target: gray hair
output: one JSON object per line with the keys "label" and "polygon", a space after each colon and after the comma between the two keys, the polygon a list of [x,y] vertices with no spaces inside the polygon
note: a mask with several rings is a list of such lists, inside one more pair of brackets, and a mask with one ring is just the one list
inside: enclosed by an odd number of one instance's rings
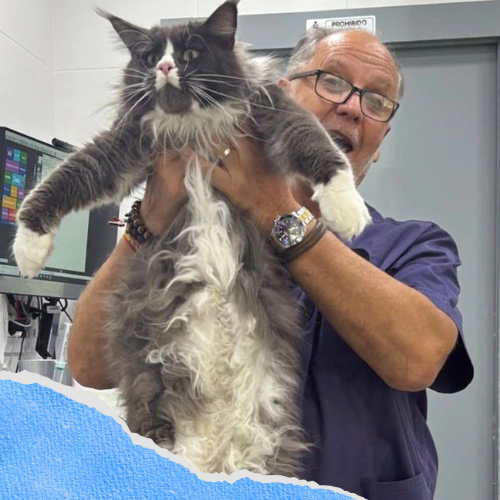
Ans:
{"label": "gray hair", "polygon": [[[289,78],[293,74],[299,71],[312,60],[321,41],[335,33],[359,30],[356,28],[345,28],[341,29],[335,28],[319,28],[312,28],[305,32],[301,37],[293,50],[287,66],[286,74]],[[382,41],[379,35],[374,35],[388,51],[392,58],[397,69],[398,77],[398,91],[397,98],[399,102],[402,98],[404,93],[404,78],[401,67],[394,52]]]}

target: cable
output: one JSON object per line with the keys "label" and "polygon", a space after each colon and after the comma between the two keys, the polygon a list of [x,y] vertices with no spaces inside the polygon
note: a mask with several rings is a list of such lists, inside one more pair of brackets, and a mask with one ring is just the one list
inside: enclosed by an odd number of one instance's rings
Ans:
{"label": "cable", "polygon": [[9,317],[9,322],[21,327],[28,328],[32,326],[33,322],[31,319],[29,323],[21,323],[14,320],[10,318]]}
{"label": "cable", "polygon": [[41,321],[42,305],[42,301],[41,297],[37,297],[37,303],[39,312],[38,313],[38,327],[37,336],[38,336],[41,330]]}
{"label": "cable", "polygon": [[[8,298],[11,305],[15,311],[18,315],[22,315],[27,320],[29,317],[30,319],[28,323],[24,323],[17,321],[9,316],[9,322],[10,322],[16,325],[24,328],[28,328],[32,326],[33,320],[31,314],[27,313],[24,304],[22,300],[20,300],[21,307],[22,311],[18,311],[17,302],[12,294],[9,298],[9,293]],[[28,296],[29,303],[30,305],[33,296]]]}
{"label": "cable", "polygon": [[65,313],[66,315],[69,319],[72,324],[73,322],[73,320],[69,314],[66,309],[67,309],[68,305],[68,301],[65,299],[64,299],[66,304],[63,308],[63,306],[60,299],[58,299],[58,302],[61,308],[61,312]]}
{"label": "cable", "polygon": [[[27,318],[30,316],[30,313],[26,311],[26,308],[24,303],[22,299],[20,301],[22,311],[26,319]],[[31,306],[32,296],[28,296],[27,301],[27,305],[29,309]]]}
{"label": "cable", "polygon": [[22,339],[21,343],[19,356],[17,364],[15,373],[18,373],[19,369],[20,362],[22,358],[23,350],[24,345],[25,337],[22,337]]}

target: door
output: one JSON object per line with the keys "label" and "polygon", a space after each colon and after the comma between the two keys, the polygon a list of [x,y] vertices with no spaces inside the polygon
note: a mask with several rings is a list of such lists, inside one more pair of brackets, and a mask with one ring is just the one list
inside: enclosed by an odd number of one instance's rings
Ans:
{"label": "door", "polygon": [[475,379],[465,391],[454,395],[436,394],[429,390],[429,422],[440,457],[440,467],[436,500],[494,499],[494,424],[496,347],[495,338],[496,257],[495,244],[496,218],[497,119],[497,45],[400,49],[397,53],[406,78],[406,92],[390,133],[381,150],[381,161],[375,164],[360,189],[366,200],[385,215],[398,219],[431,219],[448,231],[456,239],[463,264],[459,271],[462,292],[459,305],[464,317],[465,340],[475,368]]}

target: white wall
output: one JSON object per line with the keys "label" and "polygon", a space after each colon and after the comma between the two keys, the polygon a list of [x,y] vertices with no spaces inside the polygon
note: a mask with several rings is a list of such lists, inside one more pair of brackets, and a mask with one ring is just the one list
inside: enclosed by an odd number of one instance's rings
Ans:
{"label": "white wall", "polygon": [[54,60],[53,0],[0,0],[0,125],[19,130],[46,141],[52,139],[55,129]]}

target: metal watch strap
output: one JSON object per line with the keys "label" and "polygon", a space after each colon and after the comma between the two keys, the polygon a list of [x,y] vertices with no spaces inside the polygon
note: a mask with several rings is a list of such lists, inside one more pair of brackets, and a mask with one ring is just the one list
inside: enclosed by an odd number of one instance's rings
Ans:
{"label": "metal watch strap", "polygon": [[294,213],[300,221],[304,223],[306,227],[314,218],[313,214],[305,207],[304,206],[300,208],[295,212]]}

